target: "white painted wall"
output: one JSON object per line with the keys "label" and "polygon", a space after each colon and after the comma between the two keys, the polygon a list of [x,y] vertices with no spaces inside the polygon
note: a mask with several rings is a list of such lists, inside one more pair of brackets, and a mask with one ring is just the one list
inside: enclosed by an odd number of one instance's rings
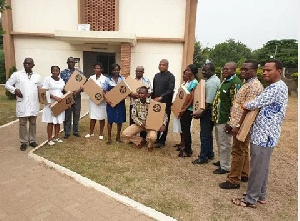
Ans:
{"label": "white painted wall", "polygon": [[119,17],[119,30],[128,32],[135,33],[137,37],[154,37],[177,38],[183,38],[184,34],[185,16],[186,0],[120,0],[119,3],[120,12]]}
{"label": "white painted wall", "polygon": [[77,30],[78,20],[78,5],[77,0],[18,0],[12,0],[12,8],[13,30],[16,32],[48,33],[54,33],[54,30]]}
{"label": "white painted wall", "polygon": [[132,48],[131,67],[131,76],[135,78],[135,70],[137,66],[144,66],[145,70],[144,76],[148,78],[152,81],[155,74],[159,72],[158,67],[159,63],[161,59],[167,59],[169,62],[169,71],[175,75],[175,87],[179,88],[181,77],[181,70],[182,58],[183,48],[182,44],[170,43],[139,43],[134,47]]}

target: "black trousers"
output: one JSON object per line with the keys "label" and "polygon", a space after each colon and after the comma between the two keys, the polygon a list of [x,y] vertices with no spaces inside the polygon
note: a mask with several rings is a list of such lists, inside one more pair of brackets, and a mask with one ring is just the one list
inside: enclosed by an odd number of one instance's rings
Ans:
{"label": "black trousers", "polygon": [[185,140],[185,147],[184,151],[189,154],[192,152],[191,143],[192,145],[191,133],[190,129],[191,127],[192,115],[192,111],[188,110],[186,110],[180,119],[181,127],[182,132]]}
{"label": "black trousers", "polygon": [[160,131],[158,132],[157,133],[157,140],[156,142],[163,144],[165,144],[167,135],[168,133],[168,128],[170,120],[171,109],[170,106],[166,108],[166,112],[168,119],[166,126],[166,131],[162,132],[162,136]]}

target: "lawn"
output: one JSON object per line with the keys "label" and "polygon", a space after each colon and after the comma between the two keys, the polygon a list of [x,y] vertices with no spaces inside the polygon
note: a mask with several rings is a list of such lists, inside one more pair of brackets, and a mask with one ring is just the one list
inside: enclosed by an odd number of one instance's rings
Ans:
{"label": "lawn", "polygon": [[16,118],[16,109],[15,111],[16,100],[14,100],[8,99],[6,95],[5,94],[5,90],[4,86],[0,85],[0,122],[0,126],[12,121],[14,121]]}
{"label": "lawn", "polygon": [[[63,143],[52,147],[46,146],[38,149],[35,153],[108,187],[114,191],[127,196],[137,201],[173,217],[179,220],[297,220],[297,205],[298,185],[297,181],[298,147],[297,139],[298,129],[298,98],[289,98],[289,103],[279,144],[274,151],[271,161],[271,169],[268,186],[268,204],[259,206],[255,209],[237,207],[230,202],[233,197],[241,197],[247,185],[242,183],[240,190],[222,190],[218,187],[219,183],[226,180],[226,175],[216,175],[211,172],[216,168],[211,163],[203,165],[194,165],[190,162],[196,158],[199,151],[199,120],[194,120],[193,129],[193,146],[194,154],[192,158],[177,158],[178,151],[172,146],[180,140],[178,134],[170,132],[167,138],[167,145],[163,148],[148,152],[146,148],[138,149],[129,144],[113,142],[110,146],[94,137],[88,139],[83,137],[79,138],[71,137]],[[89,131],[89,120],[86,116],[80,123],[80,129],[83,136]],[[112,131],[116,130],[115,124]],[[170,129],[172,132],[172,121]]]}

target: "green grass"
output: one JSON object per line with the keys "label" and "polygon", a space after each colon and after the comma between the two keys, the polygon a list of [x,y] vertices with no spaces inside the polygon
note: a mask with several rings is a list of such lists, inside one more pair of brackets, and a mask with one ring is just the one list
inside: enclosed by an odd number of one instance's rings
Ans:
{"label": "green grass", "polygon": [[9,100],[5,94],[5,90],[4,86],[0,86],[0,125],[3,125],[7,123],[16,119],[16,109],[15,111],[16,100]]}

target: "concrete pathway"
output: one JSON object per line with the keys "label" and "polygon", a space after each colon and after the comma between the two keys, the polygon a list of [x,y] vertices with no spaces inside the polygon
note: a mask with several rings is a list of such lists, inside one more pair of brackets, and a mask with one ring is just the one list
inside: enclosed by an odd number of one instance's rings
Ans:
{"label": "concrete pathway", "polygon": [[[154,220],[132,207],[127,206],[110,197],[91,188],[86,187],[67,176],[59,173],[55,170],[48,167],[44,164],[38,162],[33,159],[28,157],[28,152],[33,149],[30,147],[25,151],[20,151],[19,147],[20,145],[18,137],[18,122],[15,122],[8,126],[0,128],[0,220],[19,220],[23,221],[28,220],[105,220]],[[37,130],[37,142],[40,144],[46,140],[46,124],[41,122],[41,116],[39,116]],[[87,100],[82,100],[82,112],[87,111]]]}

